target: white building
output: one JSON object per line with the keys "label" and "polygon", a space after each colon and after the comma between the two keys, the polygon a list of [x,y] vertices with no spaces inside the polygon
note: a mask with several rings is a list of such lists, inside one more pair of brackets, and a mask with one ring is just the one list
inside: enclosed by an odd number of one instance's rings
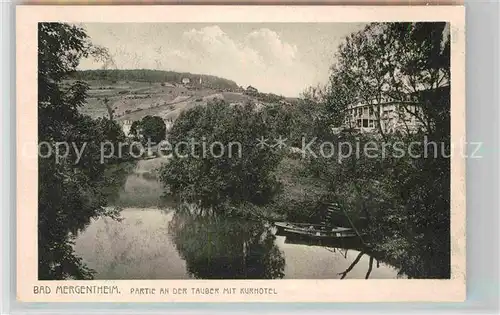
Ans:
{"label": "white building", "polygon": [[172,128],[174,123],[174,119],[172,118],[164,118],[164,122],[166,127],[167,134],[168,132],[171,128]]}
{"label": "white building", "polygon": [[124,131],[125,136],[129,136],[130,131],[133,121],[131,120],[125,120],[121,122],[123,133]]}
{"label": "white building", "polygon": [[182,84],[186,85],[190,83],[190,79],[186,77],[187,78],[183,78],[181,82],[182,82]]}
{"label": "white building", "polygon": [[384,133],[391,133],[398,131],[415,132],[423,126],[423,112],[420,106],[410,101],[397,101],[389,97],[383,98],[380,102],[372,101],[370,105],[363,102],[354,103],[349,105],[344,120],[343,127],[354,129],[364,132],[375,132],[379,130],[378,123]]}

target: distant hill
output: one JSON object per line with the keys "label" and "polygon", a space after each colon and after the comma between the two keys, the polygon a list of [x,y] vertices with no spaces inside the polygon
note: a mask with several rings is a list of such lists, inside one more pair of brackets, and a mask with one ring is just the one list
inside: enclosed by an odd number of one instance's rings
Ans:
{"label": "distant hill", "polygon": [[200,78],[202,82],[202,87],[217,89],[229,89],[234,90],[238,89],[238,85],[234,81],[210,75],[205,75],[168,71],[157,70],[135,69],[133,70],[83,70],[73,73],[69,78],[87,81],[92,80],[128,81],[151,82],[160,82],[181,83],[182,79],[189,78],[192,84],[199,84]]}

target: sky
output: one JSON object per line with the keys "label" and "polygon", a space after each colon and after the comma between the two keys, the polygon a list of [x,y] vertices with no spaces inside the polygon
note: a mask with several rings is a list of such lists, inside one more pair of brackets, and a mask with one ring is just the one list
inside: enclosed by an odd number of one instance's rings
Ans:
{"label": "sky", "polygon": [[[299,96],[306,88],[327,82],[330,67],[333,63],[336,50],[346,36],[363,28],[365,24],[355,23],[218,23],[214,24],[196,23],[93,23],[82,24],[93,43],[107,48],[112,56],[118,69],[154,69],[214,75],[235,81],[239,85],[246,87],[250,84],[263,92],[279,94],[291,97]],[[79,69],[100,69],[104,65],[92,59],[84,59],[80,64]]]}

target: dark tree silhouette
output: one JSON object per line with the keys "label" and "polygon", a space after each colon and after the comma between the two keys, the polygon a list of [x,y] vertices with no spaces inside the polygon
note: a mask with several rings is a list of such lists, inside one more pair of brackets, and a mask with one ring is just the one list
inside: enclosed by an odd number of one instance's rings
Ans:
{"label": "dark tree silhouette", "polygon": [[109,140],[116,141],[124,138],[121,128],[109,119],[94,120],[78,113],[78,108],[84,104],[88,87],[86,83],[79,81],[74,82],[68,88],[63,88],[62,82],[65,77],[75,71],[80,59],[93,55],[102,55],[106,51],[91,44],[84,30],[78,27],[59,23],[39,23],[38,28],[38,141],[47,143],[53,150],[58,142],[74,143],[80,148],[85,145],[84,153],[79,159],[73,150],[69,150],[67,156],[56,163],[53,156],[44,157],[48,152],[40,152],[38,160],[39,178],[38,205],[38,258],[39,262],[38,275],[39,279],[47,280],[72,278],[77,279],[87,279],[92,277],[92,270],[88,269],[74,253],[72,246],[75,235],[89,223],[92,217],[106,214],[115,216],[116,212],[105,211],[103,207],[109,192],[101,188],[108,186],[108,179],[104,175],[105,166],[99,160],[100,141]]}

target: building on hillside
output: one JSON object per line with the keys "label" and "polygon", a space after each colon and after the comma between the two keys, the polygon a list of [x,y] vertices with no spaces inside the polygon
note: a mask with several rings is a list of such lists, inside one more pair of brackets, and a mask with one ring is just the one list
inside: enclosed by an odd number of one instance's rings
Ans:
{"label": "building on hillside", "polygon": [[418,118],[423,118],[423,113],[420,106],[413,104],[409,105],[404,102],[396,101],[390,98],[387,98],[378,103],[374,101],[370,105],[363,102],[359,102],[349,105],[344,120],[343,128],[354,129],[363,132],[375,132],[379,130],[379,123],[381,130],[385,133],[393,133],[397,131],[404,131],[415,132],[422,127],[422,121]]}
{"label": "building on hillside", "polygon": [[133,135],[128,134],[130,133],[130,131],[133,121],[131,120],[125,120],[121,122],[121,124],[122,130],[125,135],[125,136],[129,137]]}
{"label": "building on hillside", "polygon": [[185,85],[190,84],[190,79],[186,77],[184,78],[182,78],[181,83]]}
{"label": "building on hillside", "polygon": [[437,89],[419,91],[418,93],[409,94],[403,99],[394,99],[390,97],[384,97],[378,102],[374,100],[368,103],[360,101],[354,102],[348,106],[342,127],[342,129],[354,129],[363,132],[376,132],[380,129],[385,133],[392,133],[399,131],[413,133],[423,128],[427,122],[422,107],[418,102],[422,99],[429,99],[429,97],[436,97],[434,101],[441,102],[448,102],[441,105],[445,106],[449,106],[449,86],[444,86]]}
{"label": "building on hillside", "polygon": [[434,103],[433,105],[438,111],[441,110],[445,113],[450,111],[450,85],[446,84],[437,88],[431,89],[424,89],[414,93],[408,94],[404,97],[399,99],[394,99],[388,96],[380,100],[380,102],[374,101],[367,103],[359,101],[354,102],[347,107],[347,111],[343,121],[342,129],[354,129],[363,132],[376,132],[380,129],[385,133],[392,133],[397,131],[413,133],[424,128],[426,124],[428,126],[433,123],[428,121],[422,107],[421,100],[428,100]]}
{"label": "building on hillside", "polygon": [[168,133],[173,126],[174,122],[174,119],[170,117],[168,118],[164,118],[164,122],[166,127],[166,132]]}
{"label": "building on hillside", "polygon": [[280,99],[282,100],[279,100],[279,104],[288,106],[292,104],[291,103],[284,99]]}
{"label": "building on hillside", "polygon": [[258,91],[255,87],[251,86],[248,86],[246,89],[245,93],[250,95],[254,95],[258,93]]}

